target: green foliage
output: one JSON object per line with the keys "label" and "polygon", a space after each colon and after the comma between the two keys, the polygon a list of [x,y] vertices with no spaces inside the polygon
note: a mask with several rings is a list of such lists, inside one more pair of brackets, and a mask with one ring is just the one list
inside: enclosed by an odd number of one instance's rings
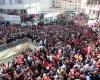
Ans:
{"label": "green foliage", "polygon": [[59,17],[56,22],[57,24],[64,25],[66,24],[66,18],[64,17]]}
{"label": "green foliage", "polygon": [[44,22],[44,14],[40,14],[39,17],[39,22],[42,23]]}

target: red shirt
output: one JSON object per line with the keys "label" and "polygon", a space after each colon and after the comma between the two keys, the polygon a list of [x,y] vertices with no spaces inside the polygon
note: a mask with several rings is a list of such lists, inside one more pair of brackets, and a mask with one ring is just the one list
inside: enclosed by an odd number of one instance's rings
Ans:
{"label": "red shirt", "polygon": [[49,80],[49,78],[50,77],[46,76],[41,79],[43,80]]}

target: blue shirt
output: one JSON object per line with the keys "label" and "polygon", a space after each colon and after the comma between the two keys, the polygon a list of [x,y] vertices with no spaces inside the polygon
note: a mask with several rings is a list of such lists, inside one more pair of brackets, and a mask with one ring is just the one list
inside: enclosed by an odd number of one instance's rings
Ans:
{"label": "blue shirt", "polygon": [[91,76],[86,76],[86,80],[91,80],[90,77]]}

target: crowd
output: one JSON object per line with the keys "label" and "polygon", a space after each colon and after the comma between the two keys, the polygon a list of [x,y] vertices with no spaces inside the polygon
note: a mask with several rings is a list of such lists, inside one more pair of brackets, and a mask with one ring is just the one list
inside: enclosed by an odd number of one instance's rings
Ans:
{"label": "crowd", "polygon": [[7,67],[6,66],[5,64],[1,64],[0,77],[1,78],[0,80],[100,80],[100,42],[98,32],[94,31],[90,28],[86,26],[84,27],[79,26],[74,24],[74,23],[71,22],[67,25],[60,25],[53,23],[55,24],[45,25],[40,25],[32,27],[25,27],[11,26],[11,25],[0,27],[0,45],[4,44],[8,44],[14,41],[24,38],[28,38],[35,41],[39,46],[39,49],[34,49],[34,52],[29,49],[16,56],[16,58],[9,63]]}

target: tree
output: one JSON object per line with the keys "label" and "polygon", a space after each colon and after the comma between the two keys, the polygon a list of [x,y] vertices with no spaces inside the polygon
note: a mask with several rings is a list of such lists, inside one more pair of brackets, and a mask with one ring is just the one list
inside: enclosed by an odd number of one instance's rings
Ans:
{"label": "tree", "polygon": [[60,16],[60,18],[59,16],[56,22],[57,24],[64,25],[66,24],[66,18],[64,16]]}

